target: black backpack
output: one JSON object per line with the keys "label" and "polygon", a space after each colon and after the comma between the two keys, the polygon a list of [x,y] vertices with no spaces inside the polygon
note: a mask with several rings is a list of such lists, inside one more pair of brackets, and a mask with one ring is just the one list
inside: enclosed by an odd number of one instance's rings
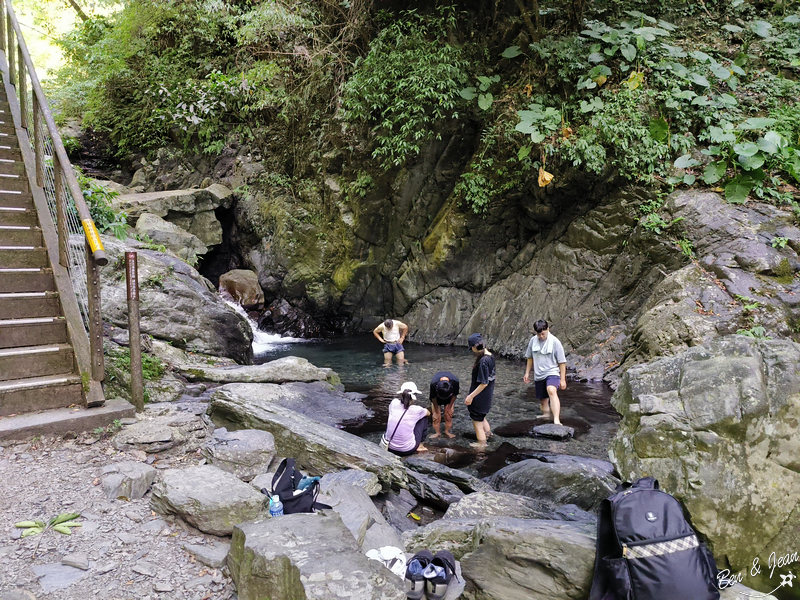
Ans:
{"label": "black backpack", "polygon": [[717,569],[711,552],[698,540],[695,532],[685,518],[681,505],[675,498],[659,489],[657,480],[647,476],[633,483],[623,483],[614,494],[602,502],[598,523],[597,548],[593,583],[588,600],[719,600],[720,594],[717,585]]}
{"label": "black backpack", "polygon": [[301,471],[295,468],[295,458],[285,458],[280,464],[273,478],[271,493],[266,488],[262,488],[261,492],[269,496],[278,495],[283,505],[283,514],[312,513],[319,509],[329,509],[332,507],[316,501],[320,489],[319,482],[316,481],[299,493],[295,494],[297,486],[304,476]]}

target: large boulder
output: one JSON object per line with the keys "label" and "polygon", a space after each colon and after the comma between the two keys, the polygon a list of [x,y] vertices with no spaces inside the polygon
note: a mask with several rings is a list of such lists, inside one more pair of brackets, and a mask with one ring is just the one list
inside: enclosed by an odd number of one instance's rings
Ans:
{"label": "large boulder", "polygon": [[241,366],[227,366],[219,367],[195,365],[189,365],[179,368],[182,374],[191,381],[210,381],[220,383],[276,383],[325,381],[331,378],[338,382],[338,377],[330,368],[318,368],[304,358],[289,356],[257,365]]}
{"label": "large boulder", "polygon": [[337,392],[328,382],[318,381],[311,383],[288,383],[282,384],[236,383],[223,386],[219,389],[228,390],[239,396],[249,398],[254,402],[264,405],[278,405],[309,417],[321,423],[333,426],[338,426],[347,421],[368,418],[372,413],[361,401],[349,393]]}
{"label": "large boulder", "polygon": [[404,461],[407,467],[422,474],[431,475],[454,484],[460,489],[467,494],[478,491],[490,491],[493,489],[491,485],[461,470],[452,468],[437,462],[418,456],[410,456]]}
{"label": "large boulder", "polygon": [[209,250],[199,238],[174,224],[150,213],[143,213],[137,220],[135,229],[137,234],[140,238],[145,236],[157,245],[162,245],[168,250],[183,260],[189,263],[195,263],[198,257],[203,255]]}
{"label": "large boulder", "polygon": [[397,457],[374,444],[356,436],[324,424],[276,404],[261,403],[256,399],[241,395],[229,389],[221,388],[212,394],[209,409],[213,418],[233,423],[238,427],[270,431],[274,436],[279,455],[295,457],[299,467],[313,475],[322,475],[328,472],[352,469],[361,469],[375,473],[385,488],[398,485],[405,486],[407,481],[406,471],[402,463]]}
{"label": "large boulder", "polygon": [[151,502],[152,509],[162,514],[175,514],[203,532],[219,536],[230,535],[235,525],[258,517],[264,510],[265,496],[232,474],[211,465],[205,465],[180,469],[169,469],[162,472],[161,480],[153,484]]}
{"label": "large boulder", "polygon": [[421,501],[445,510],[452,504],[456,503],[464,497],[464,493],[454,484],[434,476],[422,474],[412,469],[407,469],[408,481],[408,489]]}
{"label": "large boulder", "polygon": [[326,511],[315,514],[294,514],[276,518],[255,520],[236,525],[227,562],[240,600],[261,600],[266,598],[332,600],[346,598],[354,600],[403,600],[405,596],[403,581],[381,564],[366,557],[336,511]]}
{"label": "large boulder", "polygon": [[167,341],[182,349],[216,356],[229,357],[241,363],[252,362],[252,331],[245,317],[239,314],[222,300],[211,283],[185,262],[171,256],[143,248],[141,243],[130,239],[124,242],[107,236],[101,236],[112,268],[100,269],[103,313],[104,319],[119,327],[128,328],[127,292],[125,278],[125,251],[138,252],[138,272],[140,299],[140,325],[142,333]]}
{"label": "large boulder", "polygon": [[546,503],[540,500],[521,495],[492,491],[487,492],[477,492],[465,495],[457,502],[447,508],[444,518],[449,519],[472,519],[502,516],[530,519],[559,519],[557,513]]}
{"label": "large boulder", "polygon": [[142,498],[149,490],[156,477],[156,469],[146,464],[135,461],[122,461],[102,468],[102,485],[103,491],[110,500],[122,497],[132,500]]}
{"label": "large boulder", "polygon": [[[663,488],[680,500],[691,514],[693,526],[709,540],[717,561],[746,576],[745,583],[766,591],[773,590],[779,573],[787,574],[789,567],[776,568],[771,580],[767,561],[798,551],[797,516],[800,512],[800,445],[797,426],[800,421],[800,345],[786,340],[757,340],[742,336],[727,336],[675,356],[628,369],[612,401],[622,416],[619,430],[611,445],[610,457],[627,481],[646,475],[657,477]],[[749,578],[754,559],[765,565],[759,578]]]}
{"label": "large boulder", "polygon": [[369,496],[374,496],[381,492],[381,486],[376,475],[367,471],[351,469],[332,473],[328,473],[323,476],[320,482],[320,488],[322,492],[339,484],[345,484],[362,488]]}
{"label": "large boulder", "polygon": [[241,430],[229,433],[225,428],[217,428],[202,452],[209,462],[221,469],[232,473],[243,481],[248,482],[252,480],[257,476],[267,472],[276,454],[273,435],[267,431],[257,430]]}
{"label": "large boulder", "polygon": [[594,562],[596,533],[593,524],[501,517],[482,519],[444,519],[405,534],[404,539],[410,551],[421,548],[449,549],[461,563],[463,577],[467,581],[466,592],[467,597],[491,600],[517,600],[544,599],[573,600],[587,597],[591,585]]}
{"label": "large boulder", "polygon": [[237,303],[247,310],[263,310],[265,298],[264,293],[259,284],[258,277],[256,273],[250,270],[238,269],[226,272],[219,277],[219,293],[226,299]]}
{"label": "large boulder", "polygon": [[595,511],[599,509],[600,503],[614,492],[620,480],[611,474],[613,466],[607,462],[581,457],[555,456],[527,459],[503,468],[490,477],[489,481],[496,490],[518,494],[546,501],[555,506],[566,504],[574,504],[587,511]]}
{"label": "large boulder", "polygon": [[205,246],[213,246],[222,243],[222,228],[213,211],[220,207],[229,208],[233,193],[225,186],[214,184],[204,189],[172,190],[157,192],[129,194],[120,195],[113,199],[112,208],[116,211],[125,211],[131,225],[144,213],[149,213],[165,219],[197,237]]}

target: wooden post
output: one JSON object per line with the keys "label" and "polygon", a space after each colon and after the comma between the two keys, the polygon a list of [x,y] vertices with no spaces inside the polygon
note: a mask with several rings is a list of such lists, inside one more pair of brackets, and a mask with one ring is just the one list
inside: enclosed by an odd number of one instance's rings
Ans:
{"label": "wooden post", "polygon": [[141,348],[139,298],[137,252],[125,252],[129,333],[129,342],[131,377],[131,398],[134,406],[138,412],[142,412],[144,408],[144,390]]}
{"label": "wooden post", "polygon": [[27,86],[26,67],[22,50],[18,44],[17,48],[19,71],[19,84],[18,91],[21,120],[21,127],[27,130],[29,126],[28,117],[27,90]]}
{"label": "wooden post", "polygon": [[[5,26],[0,26],[0,50],[6,52],[7,47],[6,42],[6,30]],[[0,25],[5,24],[5,0],[0,0]]]}
{"label": "wooden post", "polygon": [[88,301],[88,315],[91,367],[91,378],[93,382],[102,382],[104,378],[104,365],[101,306],[99,270],[88,241],[85,241]]}
{"label": "wooden post", "polygon": [[57,156],[53,156],[53,165],[56,211],[59,253],[59,263],[66,268],[70,267],[68,255],[68,233],[66,217],[65,201],[61,165]]}
{"label": "wooden post", "polygon": [[44,165],[43,152],[44,146],[42,138],[41,123],[41,110],[38,99],[35,93],[32,95],[33,107],[33,124],[34,134],[33,138],[34,146],[34,154],[36,169],[36,184],[40,187],[44,187]]}
{"label": "wooden post", "polygon": [[16,86],[16,65],[15,63],[17,55],[16,51],[15,36],[12,20],[10,13],[7,13],[7,27],[8,31],[7,48],[7,59],[9,67],[9,78],[12,85]]}

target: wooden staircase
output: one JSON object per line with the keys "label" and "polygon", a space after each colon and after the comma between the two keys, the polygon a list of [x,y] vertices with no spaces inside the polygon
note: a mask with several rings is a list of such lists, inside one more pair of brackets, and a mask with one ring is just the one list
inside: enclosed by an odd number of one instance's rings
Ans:
{"label": "wooden staircase", "polygon": [[0,417],[16,414],[86,404],[81,378],[61,304],[22,157],[16,131],[5,90],[0,85]]}

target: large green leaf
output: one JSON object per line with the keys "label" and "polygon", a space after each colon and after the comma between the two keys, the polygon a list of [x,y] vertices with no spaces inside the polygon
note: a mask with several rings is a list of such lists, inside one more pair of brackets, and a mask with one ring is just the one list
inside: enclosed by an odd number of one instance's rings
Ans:
{"label": "large green leaf", "polygon": [[690,80],[699,85],[705,87],[709,87],[710,84],[706,77],[697,73],[691,73],[689,76]]}
{"label": "large green leaf", "polygon": [[696,159],[691,158],[691,154],[686,154],[681,156],[674,161],[674,165],[676,168],[683,169],[690,168],[696,166],[700,164]]}
{"label": "large green leaf", "polygon": [[729,24],[725,24],[727,25],[723,25],[723,29],[724,29],[732,33],[737,33],[742,31],[744,30],[740,27],[735,25]]}
{"label": "large green leaf", "polygon": [[738,163],[746,170],[750,171],[753,170],[758,169],[764,164],[765,160],[765,156],[760,152],[752,156],[742,155],[738,155],[737,158]]}
{"label": "large green leaf", "polygon": [[768,141],[776,145],[778,149],[786,148],[790,142],[779,133],[774,131],[767,131],[764,136],[764,140]]}
{"label": "large green leaf", "polygon": [[468,87],[459,91],[459,95],[466,100],[471,100],[475,98],[476,94],[476,87]]}
{"label": "large green leaf", "polygon": [[783,22],[791,24],[796,24],[800,23],[800,16],[796,15],[791,15],[782,20],[784,21]]}
{"label": "large green leaf", "polygon": [[669,127],[667,121],[662,117],[651,119],[649,126],[649,130],[652,138],[657,141],[663,142],[667,140],[669,132]]}
{"label": "large green leaf", "polygon": [[737,127],[743,130],[764,129],[769,127],[776,123],[776,119],[770,118],[749,118]]}
{"label": "large green leaf", "polygon": [[737,153],[741,155],[748,156],[754,156],[759,150],[758,146],[754,143],[750,142],[743,142],[735,145],[733,149]]}
{"label": "large green leaf", "polygon": [[696,180],[696,176],[693,174],[685,174],[683,178],[683,183],[689,186],[693,185],[694,184]]}
{"label": "large green leaf", "polygon": [[[767,140],[767,136],[757,139],[757,145],[760,150],[768,154],[774,154],[778,152],[779,148],[777,144],[772,139],[768,139]],[[769,133],[775,133],[774,131]]]}
{"label": "large green leaf", "polygon": [[700,62],[704,62],[711,61],[711,57],[707,54],[699,50],[695,50],[690,53],[690,55]]}
{"label": "large green leaf", "polygon": [[478,97],[478,103],[479,107],[483,110],[487,110],[492,107],[493,100],[493,96],[490,92],[486,94],[480,94]]}
{"label": "large green leaf", "polygon": [[725,176],[727,169],[727,161],[718,161],[708,164],[706,167],[703,174],[703,179],[706,184],[711,185],[717,182]]}
{"label": "large green leaf", "polygon": [[519,46],[510,46],[509,48],[505,49],[501,55],[504,58],[514,58],[522,54]]}
{"label": "large green leaf", "polygon": [[772,24],[762,20],[758,20],[750,24],[750,29],[759,36],[763,38],[768,38],[771,34]]}
{"label": "large green leaf", "polygon": [[725,196],[728,202],[736,204],[742,204],[746,202],[749,194],[755,184],[749,177],[738,175],[731,180],[725,187]]}
{"label": "large green leaf", "polygon": [[636,49],[632,44],[627,44],[621,47],[621,51],[622,55],[630,62],[634,60],[636,56]]}
{"label": "large green leaf", "polygon": [[722,80],[726,80],[730,77],[732,73],[729,69],[725,68],[718,64],[712,64],[710,68],[712,72],[718,79]]}
{"label": "large green leaf", "polygon": [[529,146],[524,146],[519,149],[518,154],[517,156],[518,160],[522,160],[529,156],[531,152],[531,147]]}
{"label": "large green leaf", "polygon": [[530,134],[538,130],[537,126],[533,125],[530,121],[526,121],[524,120],[516,125],[515,130],[525,134]]}
{"label": "large green leaf", "polygon": [[709,127],[708,134],[711,141],[718,144],[734,142],[737,139],[734,133],[725,130],[720,127],[713,126]]}
{"label": "large green leaf", "polygon": [[606,58],[602,55],[604,54],[597,53],[593,53],[589,55],[588,60],[595,63],[603,62]]}
{"label": "large green leaf", "polygon": [[531,140],[535,143],[539,143],[545,139],[545,134],[540,132],[536,130],[531,133]]}

